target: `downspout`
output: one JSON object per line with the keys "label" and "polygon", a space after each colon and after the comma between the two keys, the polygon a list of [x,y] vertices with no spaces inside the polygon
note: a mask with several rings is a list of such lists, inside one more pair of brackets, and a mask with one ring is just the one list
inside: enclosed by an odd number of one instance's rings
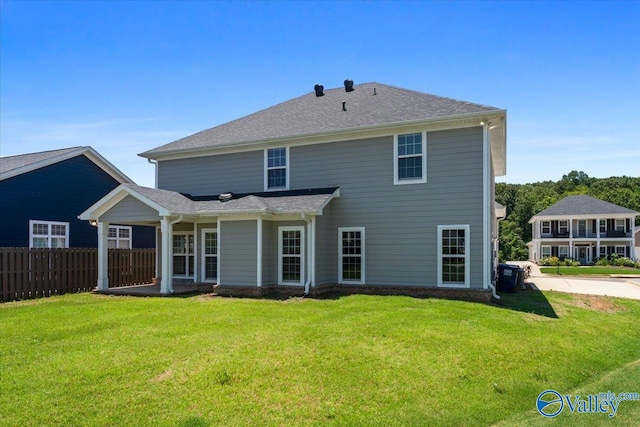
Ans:
{"label": "downspout", "polygon": [[311,220],[306,217],[305,212],[300,215],[307,225],[306,227],[307,231],[306,246],[305,251],[307,255],[306,257],[308,261],[308,268],[305,268],[305,273],[306,279],[304,285],[304,296],[308,296],[310,289],[310,272],[311,268],[310,267],[311,263],[310,250],[307,249],[310,247],[310,230]]}
{"label": "downspout", "polygon": [[[173,225],[183,220],[183,215],[180,215],[179,218],[169,223],[169,228],[171,229],[171,233],[173,236]],[[171,278],[171,280],[169,282],[169,293],[172,294],[174,293],[173,282],[173,278]],[[173,274],[173,268],[171,268],[172,276]]]}
{"label": "downspout", "polygon": [[148,158],[148,162],[154,165],[155,165],[155,169],[154,178],[155,182],[154,184],[154,188],[158,189],[158,163],[152,159]]}
{"label": "downspout", "polygon": [[[488,183],[489,179],[489,158],[490,154],[489,145],[489,124],[485,121],[481,122],[483,129],[483,239],[484,243],[483,254],[483,260],[484,268],[488,270],[489,256],[487,245],[491,245],[489,233],[491,217],[490,211],[493,207],[489,205]],[[487,275],[483,274],[488,287],[491,289],[493,297],[498,300],[500,299],[495,286],[492,281],[492,277],[487,277]],[[488,250],[493,251],[492,247]]]}
{"label": "downspout", "polygon": [[[489,281],[489,287],[491,288],[493,297],[499,301],[500,297],[496,292],[496,288],[492,281]],[[497,227],[499,231],[499,225],[500,221],[504,220],[506,218],[504,217],[500,218],[497,218]],[[499,238],[498,238],[496,243],[497,243],[499,250]],[[497,251],[496,251],[496,257],[497,255]],[[492,276],[495,277],[495,274]],[[496,272],[491,272],[494,273]]]}

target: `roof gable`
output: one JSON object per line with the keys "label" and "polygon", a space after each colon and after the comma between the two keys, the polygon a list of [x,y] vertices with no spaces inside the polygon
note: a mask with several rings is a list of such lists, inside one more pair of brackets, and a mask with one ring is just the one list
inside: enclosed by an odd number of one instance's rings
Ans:
{"label": "roof gable", "polygon": [[533,217],[530,222],[536,217],[555,216],[584,215],[607,215],[624,214],[631,215],[639,213],[627,208],[586,195],[576,195],[572,196],[568,196],[564,198],[548,208],[540,212]]}
{"label": "roof gable", "polygon": [[33,171],[81,155],[85,156],[108,174],[121,183],[132,183],[134,182],[92,148],[88,146],[76,147],[11,156],[0,157],[0,181],[6,179]]}
{"label": "roof gable", "polygon": [[505,112],[496,108],[418,92],[378,83],[367,83],[356,86],[353,92],[345,92],[344,88],[331,89],[324,92],[324,96],[318,97],[312,92],[246,116],[200,132],[140,154],[142,157],[153,158],[159,155],[187,151],[194,151],[276,139],[366,129],[397,124],[402,124],[492,112]]}

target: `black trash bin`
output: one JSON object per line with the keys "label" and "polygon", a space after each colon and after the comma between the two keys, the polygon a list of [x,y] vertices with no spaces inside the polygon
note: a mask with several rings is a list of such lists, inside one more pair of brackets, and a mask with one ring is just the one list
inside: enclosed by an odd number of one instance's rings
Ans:
{"label": "black trash bin", "polygon": [[498,291],[503,292],[512,293],[516,293],[517,278],[519,267],[517,266],[506,264],[499,264],[498,269]]}
{"label": "black trash bin", "polygon": [[524,269],[519,267],[518,266],[517,274],[516,289],[520,289],[521,290],[525,289],[524,282]]}

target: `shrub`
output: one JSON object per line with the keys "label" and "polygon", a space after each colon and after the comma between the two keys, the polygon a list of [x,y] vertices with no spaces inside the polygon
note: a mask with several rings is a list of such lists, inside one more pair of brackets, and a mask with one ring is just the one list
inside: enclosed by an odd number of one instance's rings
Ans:
{"label": "shrub", "polygon": [[562,265],[558,257],[545,257],[540,260],[540,265],[545,266],[555,266]]}
{"label": "shrub", "polygon": [[[567,266],[576,267],[581,265],[581,263],[577,260],[572,259],[570,258],[566,258],[564,261],[564,265]],[[561,263],[560,265],[562,265]]]}
{"label": "shrub", "polygon": [[612,262],[611,264],[615,266],[630,267],[635,267],[635,263],[629,258],[625,257],[617,257],[613,258],[612,256]]}
{"label": "shrub", "polygon": [[609,266],[609,262],[607,258],[608,257],[600,257],[602,258],[597,258],[594,264],[597,266]]}

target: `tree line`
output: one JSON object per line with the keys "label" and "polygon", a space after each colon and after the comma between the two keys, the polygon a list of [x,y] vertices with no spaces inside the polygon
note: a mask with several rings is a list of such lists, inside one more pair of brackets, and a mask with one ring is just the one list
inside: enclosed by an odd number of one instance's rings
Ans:
{"label": "tree line", "polygon": [[[531,226],[528,222],[534,215],[549,207],[565,197],[571,195],[587,195],[640,212],[640,178],[623,176],[599,179],[589,177],[584,171],[572,171],[556,182],[546,181],[527,184],[496,183],[496,201],[507,207],[507,217],[500,222],[499,257],[500,261],[513,260],[526,260],[528,256],[528,249],[526,243],[530,241],[532,236]],[[636,217],[636,225],[640,225],[640,217]]]}

